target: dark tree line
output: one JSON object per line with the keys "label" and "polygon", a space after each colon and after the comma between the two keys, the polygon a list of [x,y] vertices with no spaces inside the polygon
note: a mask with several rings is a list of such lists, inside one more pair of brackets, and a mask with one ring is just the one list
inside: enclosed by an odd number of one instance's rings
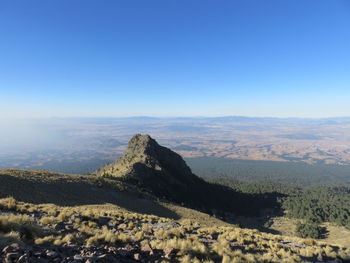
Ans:
{"label": "dark tree line", "polygon": [[350,165],[336,165],[322,164],[320,163],[311,165],[303,162],[287,162],[267,161],[245,160],[241,160],[225,158],[205,157],[201,157],[197,158],[187,158],[186,161],[196,175],[205,178],[226,178],[249,182],[254,181],[269,181],[278,182],[284,184],[286,183],[303,187],[315,185],[346,184],[350,185]]}
{"label": "dark tree line", "polygon": [[252,201],[250,205],[250,209],[266,208],[270,207],[277,211],[279,209],[285,212],[288,217],[293,218],[302,219],[307,223],[297,226],[297,231],[299,236],[309,236],[318,236],[322,235],[322,229],[319,224],[325,222],[332,222],[345,227],[350,228],[350,187],[344,186],[322,186],[300,187],[268,181],[263,182],[259,181],[243,182],[235,179],[221,178],[211,178],[207,181],[214,183],[225,185],[240,193],[256,196],[259,200]]}
{"label": "dark tree line", "polygon": [[335,186],[318,186],[316,187],[311,187],[304,189],[301,193],[294,195],[290,195],[282,200],[282,206],[286,211],[288,216],[294,218],[301,218],[313,223],[332,222],[336,223],[336,224],[350,228],[350,187],[341,186],[343,187]]}

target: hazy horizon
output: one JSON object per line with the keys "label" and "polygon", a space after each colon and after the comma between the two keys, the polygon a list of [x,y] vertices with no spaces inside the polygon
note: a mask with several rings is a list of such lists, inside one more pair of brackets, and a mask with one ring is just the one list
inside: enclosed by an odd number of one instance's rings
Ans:
{"label": "hazy horizon", "polygon": [[124,119],[143,118],[148,119],[146,118],[153,119],[151,118],[158,119],[181,119],[179,118],[188,119],[199,119],[204,118],[202,119],[211,118],[213,119],[218,118],[240,118],[255,119],[253,118],[260,119],[312,119],[316,120],[329,119],[346,119],[350,118],[350,115],[338,116],[318,117],[304,116],[306,117],[290,116],[281,117],[275,116],[269,116],[261,115],[263,116],[255,115],[172,115],[168,116],[146,115],[137,115],[111,116],[105,115],[107,116],[59,116],[37,117],[18,117],[12,118],[14,117],[1,117],[0,115],[0,120],[7,121],[24,121],[33,120],[31,121],[39,120],[43,120],[76,119]]}

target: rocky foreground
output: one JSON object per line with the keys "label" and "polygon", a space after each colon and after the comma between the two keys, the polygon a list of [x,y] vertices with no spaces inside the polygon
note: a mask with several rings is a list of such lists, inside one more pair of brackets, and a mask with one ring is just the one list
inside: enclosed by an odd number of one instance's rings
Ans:
{"label": "rocky foreground", "polygon": [[159,262],[163,259],[172,259],[173,249],[159,250],[154,250],[150,247],[141,248],[136,245],[133,246],[127,245],[119,247],[104,245],[106,246],[88,246],[88,247],[71,244],[65,244],[61,246],[50,245],[22,246],[17,243],[13,243],[4,248],[1,253],[1,258],[2,262],[10,263],[14,262],[23,263],[27,262],[30,263],[40,262],[44,263],[53,262],[61,263],[70,262],[80,263],[117,262]]}
{"label": "rocky foreground", "polygon": [[346,262],[350,257],[350,253],[347,249],[318,242],[314,240],[288,237],[262,233],[256,230],[243,229],[236,227],[228,227],[220,226],[206,227],[189,220],[176,221],[164,218],[148,215],[127,212],[112,206],[100,206],[60,207],[53,205],[37,205],[19,202],[10,198],[0,199],[0,257],[2,261],[7,263],[14,262],[115,262]]}
{"label": "rocky foreground", "polygon": [[[49,217],[45,211],[37,211],[33,212],[27,211],[14,211],[10,209],[1,209],[0,220],[0,233],[7,228],[14,228],[11,230],[17,230],[18,241],[5,246],[0,253],[1,262],[11,263],[14,262],[62,262],[83,262],[87,263],[108,262],[159,262],[163,259],[170,260],[176,255],[175,249],[171,248],[157,249],[152,249],[149,243],[145,242],[141,243],[136,241],[135,234],[126,223],[120,223],[114,217],[106,216],[101,216],[91,217],[76,213],[69,216],[63,216],[57,220],[53,217]],[[85,225],[90,225],[92,229],[96,230],[100,229],[105,232],[110,231],[109,234],[123,233],[124,242],[117,240],[117,235],[115,235],[113,242],[105,242],[106,236],[93,236],[79,229]],[[151,232],[158,229],[171,229],[180,225],[169,222],[163,223],[154,223],[149,225]],[[10,234],[8,241],[12,240]],[[35,238],[40,235],[42,238]],[[19,225],[21,221],[24,225]],[[13,223],[9,222],[12,218]],[[64,239],[59,240],[60,236]]]}

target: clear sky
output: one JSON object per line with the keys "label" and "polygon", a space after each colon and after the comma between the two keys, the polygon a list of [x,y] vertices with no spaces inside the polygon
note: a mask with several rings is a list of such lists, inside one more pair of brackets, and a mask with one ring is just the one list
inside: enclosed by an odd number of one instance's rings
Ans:
{"label": "clear sky", "polygon": [[350,116],[350,0],[254,0],[229,1],[185,0],[109,0],[41,0],[1,0],[0,5],[0,117],[11,118],[17,117],[88,116],[205,116],[244,115],[251,116],[312,117]]}

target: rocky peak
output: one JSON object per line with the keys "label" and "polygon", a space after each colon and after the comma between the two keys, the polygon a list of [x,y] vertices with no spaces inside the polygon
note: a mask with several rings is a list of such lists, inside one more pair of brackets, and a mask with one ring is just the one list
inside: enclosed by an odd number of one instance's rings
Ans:
{"label": "rocky peak", "polygon": [[[164,171],[167,176],[174,177],[193,176],[192,172],[180,155],[163,146],[159,145],[154,139],[147,135],[135,134],[128,143],[128,146],[123,156],[116,160],[116,162],[100,168],[99,173],[101,175],[106,175],[120,177],[145,177],[144,171],[137,171],[141,165],[148,167],[146,168],[154,169],[158,171]],[[151,175],[149,170],[147,174]]]}
{"label": "rocky peak", "polygon": [[138,185],[152,190],[152,191],[164,196],[173,196],[176,192],[191,191],[190,187],[203,181],[193,174],[190,169],[180,155],[167,148],[160,145],[148,135],[135,134],[131,139],[123,156],[122,156],[113,163],[100,168],[98,172],[99,175],[103,176],[124,178]]}
{"label": "rocky peak", "polygon": [[154,148],[159,147],[158,143],[152,138],[147,134],[144,135],[140,134],[135,134],[130,140],[127,147],[126,154],[144,154],[149,155],[153,153]]}

